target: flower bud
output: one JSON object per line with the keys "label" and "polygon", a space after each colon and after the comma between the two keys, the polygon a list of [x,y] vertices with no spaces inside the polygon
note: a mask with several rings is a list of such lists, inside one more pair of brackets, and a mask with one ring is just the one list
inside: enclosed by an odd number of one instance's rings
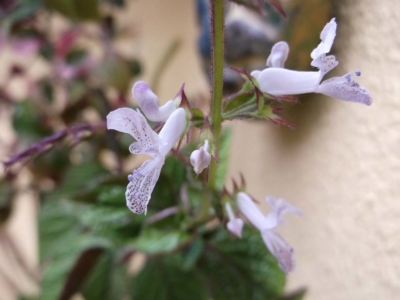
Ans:
{"label": "flower bud", "polygon": [[208,167],[211,161],[211,156],[209,152],[209,145],[208,140],[205,140],[205,141],[204,145],[197,150],[193,151],[190,157],[190,161],[193,167],[196,174],[200,174],[204,169]]}

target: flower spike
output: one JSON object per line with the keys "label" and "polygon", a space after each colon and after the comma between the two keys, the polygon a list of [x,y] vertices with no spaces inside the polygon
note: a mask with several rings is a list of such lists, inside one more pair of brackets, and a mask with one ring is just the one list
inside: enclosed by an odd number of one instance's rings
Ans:
{"label": "flower spike", "polygon": [[211,161],[211,156],[209,152],[209,144],[208,140],[205,140],[204,145],[202,146],[197,150],[193,151],[190,157],[190,161],[193,167],[195,172],[198,176],[202,171],[208,167]]}

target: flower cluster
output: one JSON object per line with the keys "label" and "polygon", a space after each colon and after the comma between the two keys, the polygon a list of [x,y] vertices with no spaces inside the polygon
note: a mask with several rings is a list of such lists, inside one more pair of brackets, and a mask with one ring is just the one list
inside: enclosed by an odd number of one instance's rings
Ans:
{"label": "flower cluster", "polygon": [[[204,114],[198,110],[194,115],[185,96],[174,100],[170,100],[161,106],[158,98],[144,81],[139,81],[133,86],[132,94],[140,108],[141,112],[128,108],[120,108],[110,113],[107,117],[107,128],[130,134],[136,141],[130,145],[129,149],[132,154],[146,154],[152,158],[146,161],[128,176],[129,181],[126,193],[126,200],[128,208],[136,214],[146,213],[151,194],[158,179],[167,154],[182,135],[195,123],[194,116],[201,120]],[[272,47],[271,53],[266,62],[267,68],[261,71],[255,70],[250,74],[257,80],[258,84],[253,84],[257,98],[264,93],[275,96],[281,96],[314,92],[328,95],[343,100],[369,105],[373,102],[370,94],[354,80],[351,74],[322,81],[323,77],[339,63],[333,55],[328,55],[336,35],[336,22],[333,18],[324,28],[320,35],[321,43],[311,52],[312,66],[318,68],[318,71],[297,71],[285,69],[284,65],[289,53],[289,45],[285,42],[279,42]],[[295,266],[295,260],[292,247],[279,235],[273,230],[283,223],[283,215],[287,213],[302,214],[298,208],[281,199],[267,197],[267,201],[271,209],[266,217],[247,193],[237,191],[235,204],[229,201],[225,203],[225,211],[229,220],[226,225],[227,229],[241,239],[244,222],[244,218],[258,230],[267,248],[277,258],[280,268],[287,273],[293,270]],[[203,145],[191,153],[190,159],[194,172],[198,175],[210,165],[211,160],[215,153],[214,138],[210,121],[206,115],[203,122],[203,129],[207,134],[200,135]],[[245,89],[244,97],[233,98],[236,102],[230,102],[238,112],[239,119],[242,113],[240,99],[247,99],[252,102],[254,97]],[[147,121],[157,122],[156,128],[163,126],[158,135],[150,126]],[[240,215],[235,214],[232,206],[236,207]],[[360,72],[356,70],[355,75],[360,76]],[[254,105],[248,107],[254,109]]]}

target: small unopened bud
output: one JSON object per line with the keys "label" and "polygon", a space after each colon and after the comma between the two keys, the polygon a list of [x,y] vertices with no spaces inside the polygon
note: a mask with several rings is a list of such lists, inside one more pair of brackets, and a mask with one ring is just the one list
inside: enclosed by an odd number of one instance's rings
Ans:
{"label": "small unopened bud", "polygon": [[193,167],[196,174],[200,174],[204,169],[208,167],[211,161],[211,156],[209,152],[209,145],[208,140],[205,140],[205,141],[204,145],[197,150],[193,151],[190,157],[190,161]]}

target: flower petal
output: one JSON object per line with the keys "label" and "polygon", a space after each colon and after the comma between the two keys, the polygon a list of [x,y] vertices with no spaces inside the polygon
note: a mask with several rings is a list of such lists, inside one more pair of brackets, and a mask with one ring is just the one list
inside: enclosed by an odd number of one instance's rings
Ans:
{"label": "flower petal", "polygon": [[323,94],[339,99],[347,101],[361,103],[367,105],[372,105],[372,99],[368,91],[363,87],[358,84],[350,74],[347,74],[341,77],[336,77],[326,80],[319,85],[316,91]]}
{"label": "flower petal", "polygon": [[260,70],[255,70],[251,72],[250,75],[256,79],[257,81],[258,79],[258,77],[261,72]]}
{"label": "flower petal", "polygon": [[233,234],[240,238],[242,237],[242,231],[244,224],[243,220],[239,218],[236,218],[227,222],[227,229]]}
{"label": "flower petal", "polygon": [[259,75],[258,80],[260,86],[260,90],[266,93],[273,95],[289,95],[307,93],[314,92],[320,81],[320,77],[321,73],[317,71],[311,72],[306,72],[296,71],[280,68],[267,68],[262,71]]}
{"label": "flower petal", "polygon": [[137,142],[133,143],[130,147],[130,151],[135,154],[141,153],[150,155],[154,157],[158,151],[159,138],[155,132],[151,128],[148,124],[145,118],[138,112],[130,108],[120,108],[111,112],[107,116],[107,128],[130,134]]}
{"label": "flower petal", "polygon": [[159,152],[160,150],[161,155],[165,156],[171,149],[180,137],[185,129],[186,127],[186,116],[184,108],[177,108],[171,115],[166,122],[159,134],[159,138],[161,139],[161,143],[159,147]]}
{"label": "flower petal", "polygon": [[280,41],[273,46],[271,50],[271,53],[268,58],[266,64],[268,67],[283,68],[289,52],[289,46],[286,42],[282,41]]}
{"label": "flower petal", "polygon": [[273,197],[267,197],[266,199],[269,204],[271,208],[271,211],[267,217],[268,222],[269,221],[271,228],[273,228],[283,223],[284,222],[283,217],[284,214],[289,213],[293,213],[298,215],[302,215],[302,211],[295,206],[289,203],[282,199],[277,199]]}
{"label": "flower petal", "polygon": [[159,99],[153,92],[147,83],[143,81],[139,81],[135,83],[132,89],[132,93],[133,97],[137,102],[140,108],[149,120],[155,122],[165,122],[172,113],[176,109],[174,101],[170,100],[167,103],[160,107]]}
{"label": "flower petal", "polygon": [[268,226],[266,217],[264,215],[254,202],[246,193],[242,192],[240,192],[237,196],[237,200],[238,206],[240,211],[252,225],[261,231],[267,229],[271,229]]}
{"label": "flower petal", "polygon": [[312,61],[311,65],[320,69],[320,75],[321,79],[327,73],[338,65],[340,63],[336,60],[335,56],[331,55],[327,56],[325,54],[318,57],[318,58]]}
{"label": "flower petal", "polygon": [[147,210],[147,205],[151,197],[151,194],[160,175],[161,169],[164,163],[164,157],[157,156],[152,160],[148,160],[143,163],[138,169],[134,171],[130,181],[127,187],[126,194],[126,202],[127,206],[133,213],[140,214],[146,214]]}
{"label": "flower petal", "polygon": [[295,267],[295,259],[293,249],[285,240],[276,233],[270,230],[265,230],[261,232],[262,238],[265,244],[271,253],[273,255],[277,258],[280,268],[286,273],[292,272]]}
{"label": "flower petal", "polygon": [[336,34],[337,25],[334,17],[330,22],[326,24],[320,35],[321,43],[313,50],[311,54],[311,58],[316,59],[323,54],[328,54],[333,44]]}

